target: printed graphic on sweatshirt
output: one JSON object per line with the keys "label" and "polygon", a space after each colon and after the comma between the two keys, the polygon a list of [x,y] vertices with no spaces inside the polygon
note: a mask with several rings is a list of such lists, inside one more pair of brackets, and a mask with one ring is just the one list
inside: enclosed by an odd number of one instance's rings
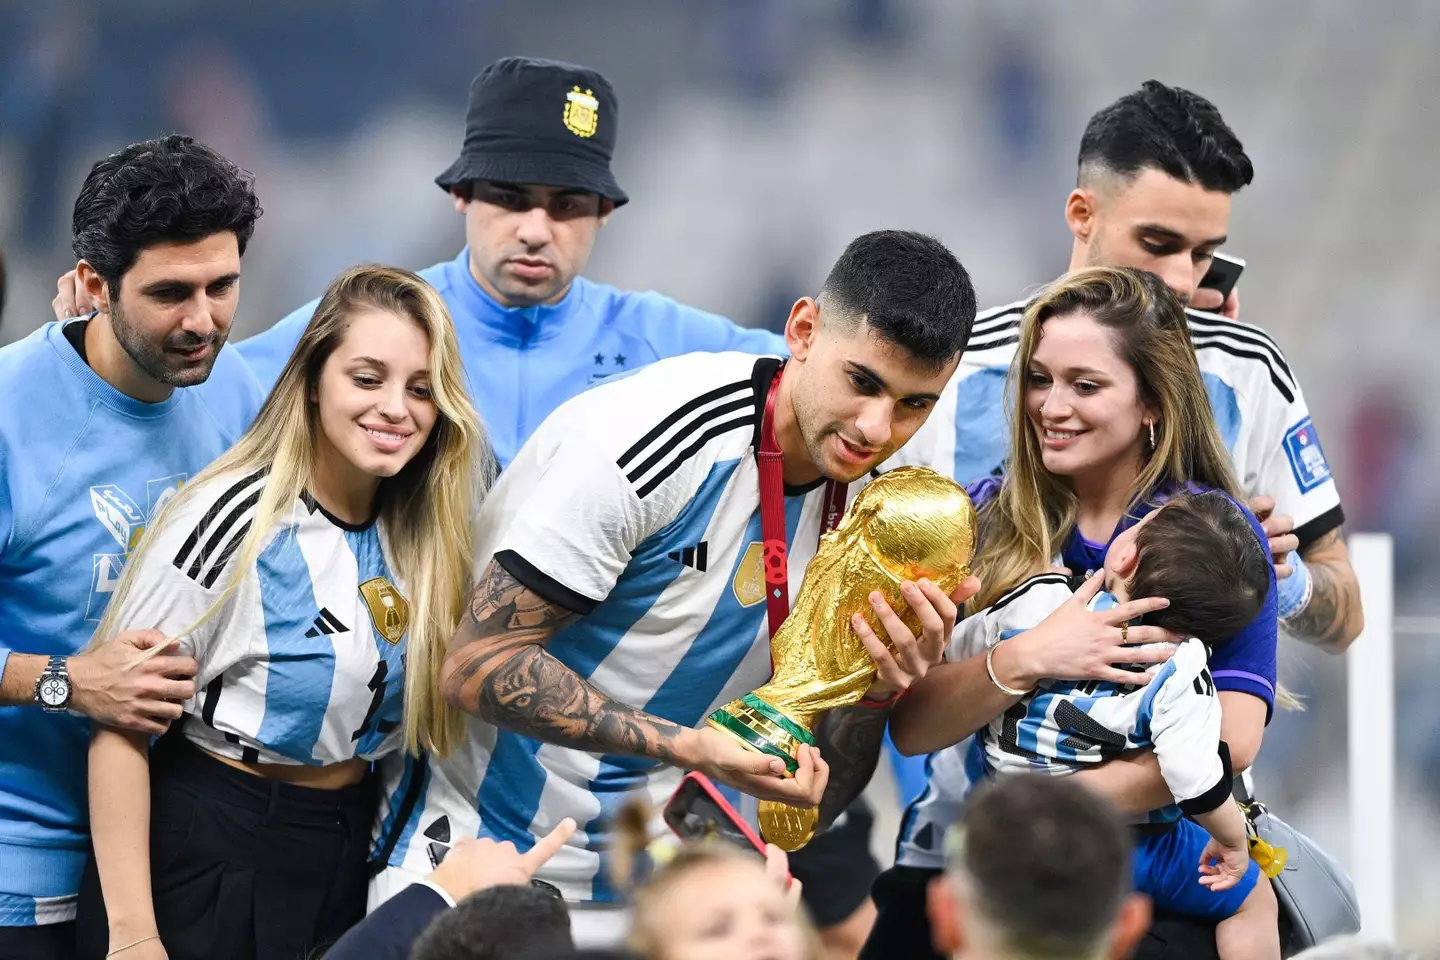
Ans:
{"label": "printed graphic on sweatshirt", "polygon": [[147,481],[143,496],[137,499],[117,484],[91,486],[89,493],[92,508],[97,521],[110,533],[121,552],[94,554],[92,568],[92,585],[86,613],[86,621],[97,622],[102,618],[110,597],[117,587],[129,555],[140,541],[149,523],[187,480],[189,475],[182,473]]}

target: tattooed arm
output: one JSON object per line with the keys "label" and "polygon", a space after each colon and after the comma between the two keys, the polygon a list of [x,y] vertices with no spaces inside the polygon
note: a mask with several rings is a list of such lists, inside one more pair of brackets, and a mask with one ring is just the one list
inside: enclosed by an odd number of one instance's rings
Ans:
{"label": "tattooed arm", "polygon": [[441,682],[448,703],[497,726],[546,742],[590,752],[647,757],[662,763],[701,770],[712,778],[763,798],[814,805],[825,787],[823,763],[807,757],[794,779],[781,779],[782,761],[748,751],[721,733],[684,727],[609,698],[544,649],[545,642],[580,615],[537,595],[492,559],[473,592],[469,610],[450,645]]}
{"label": "tattooed arm", "polygon": [[442,678],[445,696],[452,705],[496,725],[547,742],[593,751],[652,757],[668,763],[675,761],[674,743],[683,728],[614,701],[595,689],[543,648],[552,635],[578,618],[579,614],[537,596],[492,559],[474,590],[469,610],[452,641]]}
{"label": "tattooed arm", "polygon": [[1358,581],[1351,566],[1347,548],[1337,528],[1322,536],[1301,552],[1312,581],[1312,594],[1304,608],[1284,623],[1286,631],[1296,638],[1332,653],[1340,653],[1346,650],[1363,629],[1364,620]]}
{"label": "tattooed arm", "polygon": [[830,765],[829,783],[820,801],[819,829],[827,827],[862,793],[874,773],[890,712],[889,708],[871,709],[854,705],[832,710],[822,716],[815,729],[817,746]]}

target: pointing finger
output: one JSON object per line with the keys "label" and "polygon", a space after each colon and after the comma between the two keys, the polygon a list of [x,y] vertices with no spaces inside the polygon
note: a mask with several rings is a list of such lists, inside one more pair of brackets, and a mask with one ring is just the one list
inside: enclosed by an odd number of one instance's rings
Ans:
{"label": "pointing finger", "polygon": [[575,832],[577,825],[573,819],[567,817],[561,820],[559,824],[536,843],[521,859],[528,873],[533,874],[561,849]]}

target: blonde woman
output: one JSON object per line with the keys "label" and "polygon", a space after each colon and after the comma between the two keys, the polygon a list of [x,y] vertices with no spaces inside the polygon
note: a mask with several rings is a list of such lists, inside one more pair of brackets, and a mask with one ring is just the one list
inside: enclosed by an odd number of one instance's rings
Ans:
{"label": "blonde woman", "polygon": [[[1103,569],[1108,545],[1177,492],[1220,491],[1236,503],[1263,544],[1267,536],[1244,502],[1214,420],[1180,300],[1155,275],[1130,268],[1091,267],[1064,276],[1028,306],[1010,379],[1011,440],[1005,476],[971,487],[979,513],[976,573],[984,585],[968,613],[1014,601],[1023,582],[1058,565],[1080,578]],[[897,746],[907,754],[932,753],[928,786],[903,819],[896,867],[877,880],[876,899],[880,914],[870,943],[921,957],[932,956],[923,910],[925,886],[942,866],[937,838],[956,819],[970,778],[964,749],[952,746],[1003,713],[1007,720],[1006,744],[1019,755],[1039,750],[1036,721],[1018,703],[1044,680],[1136,682],[1119,664],[1156,664],[1170,658],[1176,636],[1140,618],[1167,605],[1165,598],[1138,598],[1103,611],[1086,607],[1099,584],[1093,581],[1036,627],[1003,640],[985,653],[939,665],[893,711],[890,730]],[[1272,568],[1264,604],[1252,620],[1214,650],[1208,665],[1222,711],[1222,735],[1237,775],[1253,763],[1276,698],[1277,602]],[[1116,758],[1075,775],[1136,818],[1174,824],[1173,799],[1152,750]],[[1077,750],[1098,733],[1078,718],[1077,733],[1060,746]],[[1187,852],[1198,866],[1202,848]],[[880,956],[868,946],[861,957]]]}
{"label": "blonde woman", "polygon": [[470,514],[491,473],[489,447],[466,391],[453,326],[439,296],[414,274],[390,268],[362,265],[334,280],[254,424],[235,446],[175,495],[144,536],[96,634],[101,644],[127,628],[156,628],[199,661],[198,696],[182,705],[185,716],[153,747],[145,736],[98,727],[90,751],[90,802],[95,864],[82,888],[79,912],[81,956],[130,960],[303,957],[364,915],[367,848],[375,811],[369,761],[403,747],[448,752],[461,731],[439,696],[439,668],[469,592],[472,556]]}

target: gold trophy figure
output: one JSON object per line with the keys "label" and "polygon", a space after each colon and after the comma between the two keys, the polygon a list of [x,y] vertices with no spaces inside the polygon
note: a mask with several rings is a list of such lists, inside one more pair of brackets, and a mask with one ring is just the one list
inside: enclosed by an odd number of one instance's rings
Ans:
{"label": "gold trophy figure", "polygon": [[[882,639],[887,637],[867,598],[877,589],[917,637],[922,628],[900,589],[901,582],[927,578],[948,594],[968,575],[975,544],[975,510],[964,490],[952,480],[926,468],[904,467],[882,475],[862,489],[837,528],[823,536],[806,572],[790,615],[771,639],[773,675],[769,683],[711,713],[706,723],[738,739],[747,748],[783,759],[790,774],[799,768],[796,755],[801,744],[814,745],[813,726],[822,712],[859,702],[873,680],[876,665],[849,623],[852,614],[860,611]],[[819,811],[765,800],[760,806],[760,825],[763,838],[786,850],[798,850],[811,838]]]}

